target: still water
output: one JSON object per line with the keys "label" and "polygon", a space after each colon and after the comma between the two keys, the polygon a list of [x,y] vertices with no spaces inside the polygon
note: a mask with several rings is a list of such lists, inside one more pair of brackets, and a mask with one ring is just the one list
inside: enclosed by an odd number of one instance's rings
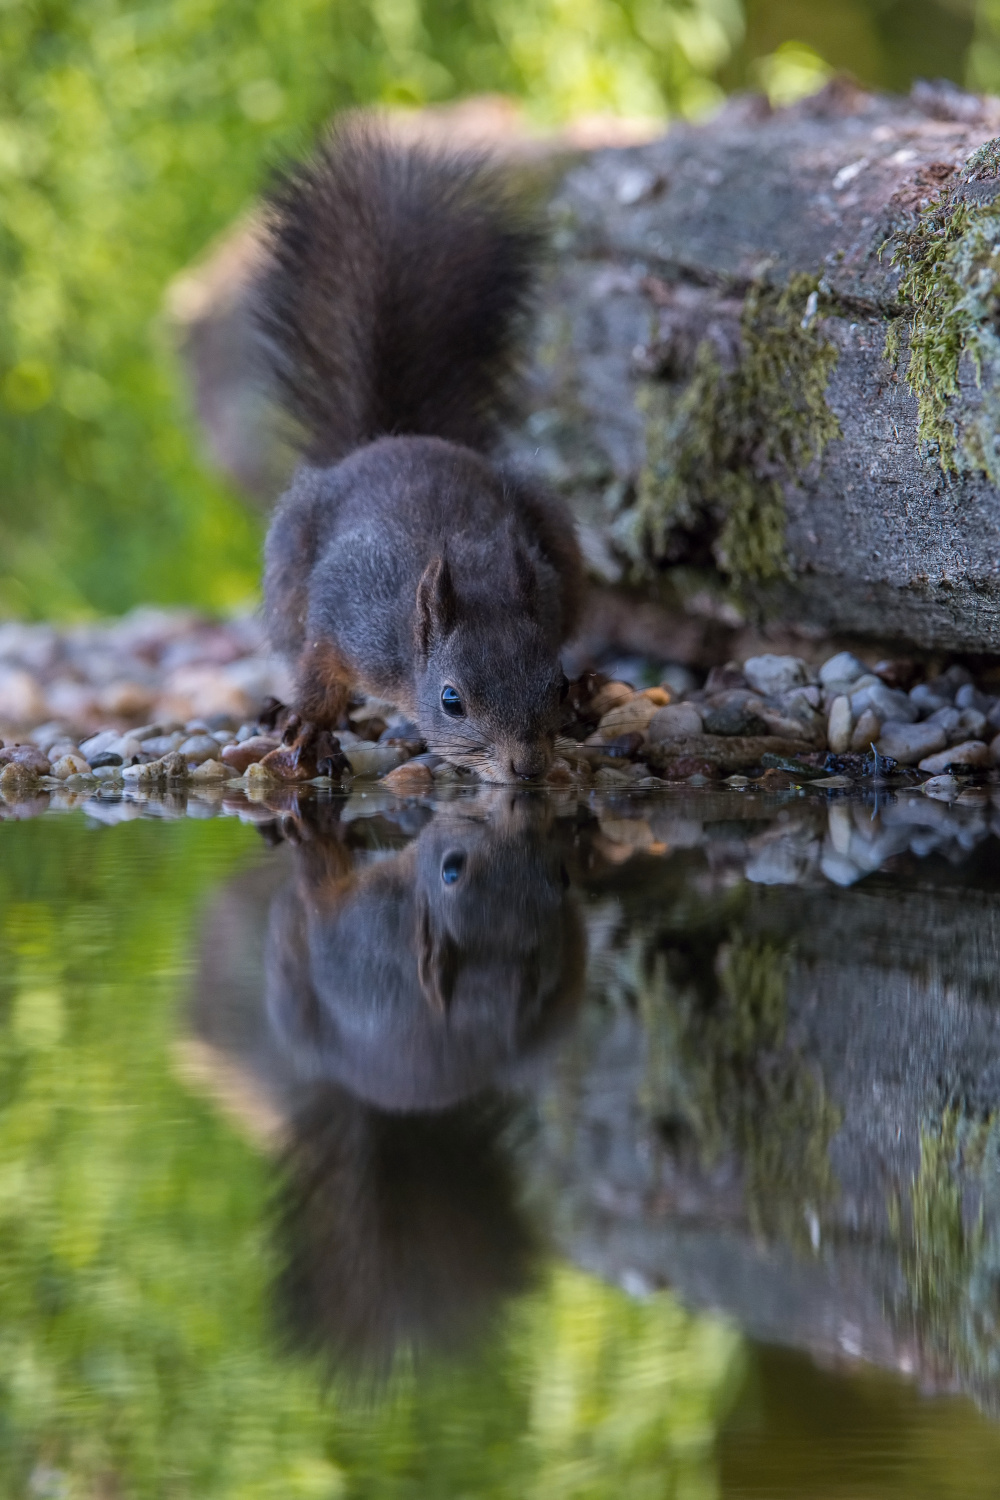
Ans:
{"label": "still water", "polygon": [[704,789],[599,799],[482,789],[419,805],[378,795],[248,800],[242,793],[0,805],[0,1361],[0,1495],[74,1500],[535,1497],[539,1500],[974,1497],[1000,1494],[1000,816],[987,789],[945,803],[917,794],[844,799],[819,790],[768,794]]}

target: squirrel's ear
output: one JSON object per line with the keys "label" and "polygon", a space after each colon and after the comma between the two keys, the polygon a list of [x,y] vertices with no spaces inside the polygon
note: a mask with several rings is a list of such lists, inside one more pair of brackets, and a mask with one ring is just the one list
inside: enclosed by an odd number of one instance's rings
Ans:
{"label": "squirrel's ear", "polygon": [[453,629],[457,619],[457,602],[449,565],[446,558],[438,555],[428,564],[418,584],[416,599],[416,622],[417,642],[421,655],[426,658],[433,640],[443,638]]}
{"label": "squirrel's ear", "polygon": [[417,933],[418,980],[423,994],[433,1014],[441,1020],[447,1016],[459,970],[459,953],[448,933],[436,934],[431,913],[425,898],[418,898]]}

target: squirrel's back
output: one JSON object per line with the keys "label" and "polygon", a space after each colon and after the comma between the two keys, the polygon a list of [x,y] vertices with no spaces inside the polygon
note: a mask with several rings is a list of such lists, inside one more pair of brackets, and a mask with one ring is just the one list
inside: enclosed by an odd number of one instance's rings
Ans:
{"label": "squirrel's back", "polygon": [[260,286],[259,317],[287,405],[304,430],[308,461],[327,465],[359,446],[387,433],[433,435],[479,448],[490,445],[510,393],[521,323],[531,292],[542,236],[500,171],[479,155],[450,153],[396,140],[373,118],[353,115],[340,123],[309,162],[288,174],[271,193],[268,213],[269,262]]}

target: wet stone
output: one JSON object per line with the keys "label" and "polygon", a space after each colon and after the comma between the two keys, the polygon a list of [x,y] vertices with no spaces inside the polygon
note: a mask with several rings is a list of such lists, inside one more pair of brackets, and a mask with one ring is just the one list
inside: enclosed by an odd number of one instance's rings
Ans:
{"label": "wet stone", "polygon": [[265,755],[278,748],[280,741],[270,736],[257,735],[245,739],[241,742],[225,746],[222,750],[221,758],[234,776],[242,776],[250,765],[263,759]]}
{"label": "wet stone", "polygon": [[849,696],[840,695],[834,698],[828,717],[827,730],[828,747],[833,753],[842,754],[850,749],[853,718]]}
{"label": "wet stone", "polygon": [[890,756],[903,765],[915,765],[925,757],[943,749],[948,741],[943,726],[927,722],[918,724],[888,722],[883,725],[877,744],[878,754]]}
{"label": "wet stone", "polygon": [[746,736],[766,735],[769,731],[769,727],[765,719],[747,705],[734,700],[715,706],[707,703],[701,712],[705,733],[729,736]]}
{"label": "wet stone", "polygon": [[819,670],[819,680],[824,688],[834,683],[850,683],[855,681],[866,672],[865,665],[847,651],[836,654],[823,663]]}
{"label": "wet stone", "polygon": [[881,722],[874,710],[867,708],[861,714],[857,721],[851,737],[851,751],[855,753],[863,753],[870,749],[870,745],[879,737],[881,730]]}
{"label": "wet stone", "polygon": [[89,763],[80,755],[67,754],[52,764],[50,774],[56,779],[65,781],[68,777],[89,773],[90,769]]}
{"label": "wet stone", "polygon": [[990,759],[990,748],[982,741],[968,741],[943,750],[938,754],[927,757],[919,762],[919,768],[933,776],[947,771],[948,767],[956,765],[981,766],[988,764]]}
{"label": "wet stone", "polygon": [[704,731],[704,725],[701,715],[693,704],[682,703],[659,708],[650,721],[647,728],[647,737],[650,743],[662,743],[698,735]]}
{"label": "wet stone", "polygon": [[220,754],[220,745],[209,733],[205,732],[192,735],[186,739],[176,748],[189,764],[200,764],[209,759],[218,759]]}
{"label": "wet stone", "polygon": [[11,766],[18,768],[22,775],[44,775],[50,772],[50,762],[48,756],[34,745],[16,744],[0,748],[0,768]]}
{"label": "wet stone", "polygon": [[806,685],[809,675],[805,662],[799,657],[764,654],[750,658],[744,663],[743,673],[750,687],[765,696],[781,693],[799,684]]}

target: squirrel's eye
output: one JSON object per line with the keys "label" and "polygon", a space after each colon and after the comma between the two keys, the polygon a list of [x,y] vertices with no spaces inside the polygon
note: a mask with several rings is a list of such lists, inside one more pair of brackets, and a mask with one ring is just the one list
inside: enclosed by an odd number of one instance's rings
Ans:
{"label": "squirrel's eye", "polygon": [[441,694],[441,704],[445,713],[453,717],[459,717],[464,716],[465,712],[462,701],[457,691],[449,685],[443,688]]}
{"label": "squirrel's eye", "polygon": [[564,673],[561,678],[559,698],[560,696],[560,702],[565,702],[569,694],[571,684]]}
{"label": "squirrel's eye", "polygon": [[460,851],[454,851],[444,857],[441,868],[441,879],[448,886],[458,881],[465,864],[465,855]]}

